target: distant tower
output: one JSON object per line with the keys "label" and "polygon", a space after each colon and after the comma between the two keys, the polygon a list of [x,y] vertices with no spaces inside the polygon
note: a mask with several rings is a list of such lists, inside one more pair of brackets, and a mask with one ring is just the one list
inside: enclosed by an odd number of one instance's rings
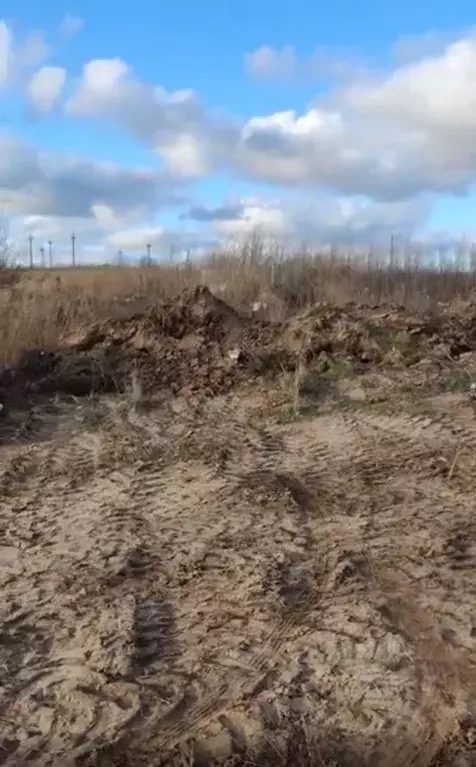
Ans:
{"label": "distant tower", "polygon": [[75,243],[77,238],[74,232],[71,235],[71,246],[72,264],[73,269],[76,265],[76,252]]}

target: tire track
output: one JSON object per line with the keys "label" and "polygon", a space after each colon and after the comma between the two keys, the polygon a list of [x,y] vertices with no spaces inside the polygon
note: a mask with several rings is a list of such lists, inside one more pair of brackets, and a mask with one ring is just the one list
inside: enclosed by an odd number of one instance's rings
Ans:
{"label": "tire track", "polygon": [[194,737],[212,719],[234,706],[241,700],[254,695],[262,682],[273,672],[279,662],[279,653],[283,645],[297,629],[301,629],[304,617],[334,599],[331,593],[326,594],[325,586],[321,592],[309,593],[309,598],[301,602],[298,608],[278,621],[270,630],[259,653],[248,661],[249,678],[245,680],[233,678],[219,686],[199,704],[193,696],[186,696],[163,717],[153,724],[158,733],[153,736],[153,749],[171,751],[185,738]]}
{"label": "tire track", "polygon": [[[138,714],[140,705],[139,689],[131,691],[128,666],[139,662],[141,653],[151,661],[153,652],[160,654],[157,618],[151,606],[147,574],[154,564],[153,580],[157,586],[157,555],[147,518],[130,506],[137,482],[133,472],[112,472],[106,477],[95,477],[88,493],[84,481],[62,484],[62,467],[67,455],[70,461],[77,456],[78,443],[73,441],[68,445],[52,445],[44,458],[44,467],[56,462],[56,480],[33,491],[24,505],[16,524],[30,530],[32,540],[27,562],[33,574],[38,556],[50,557],[47,568],[39,574],[42,603],[31,593],[31,610],[5,629],[7,642],[28,631],[29,622],[33,616],[36,624],[48,621],[48,635],[33,656],[25,643],[17,663],[18,673],[10,679],[2,699],[4,717],[11,722],[5,732],[11,742],[19,741],[5,762],[12,767],[25,760],[40,765],[56,764],[75,747],[75,742],[83,739],[82,753],[92,750],[106,738],[116,737]],[[28,738],[21,745],[15,730],[26,722],[32,732],[40,726],[42,734]],[[47,721],[38,696],[40,691],[57,702],[51,710],[51,719]],[[93,647],[101,635],[105,638],[93,652],[92,665],[83,649]],[[134,584],[133,608],[127,608],[130,584]],[[127,649],[128,636],[138,654],[129,656]],[[80,454],[78,464],[89,467],[89,457]],[[41,748],[45,758],[37,757]],[[114,647],[120,650],[116,660]],[[115,575],[113,584],[108,574]],[[108,673],[102,673],[104,663]]]}
{"label": "tire track", "polygon": [[[330,477],[330,489],[335,489],[341,476],[348,482],[349,476],[345,470],[373,492],[381,493],[389,477],[412,464],[421,474],[421,463],[427,460],[442,443],[454,447],[460,442],[460,433],[428,419],[410,417],[397,421],[394,429],[390,419],[379,417],[365,417],[360,424],[354,419],[342,418],[341,426],[358,432],[359,442],[357,452],[340,455],[328,445],[311,446],[310,454],[319,460],[319,466],[308,470],[307,478],[312,486]],[[336,599],[348,599],[354,591],[355,586],[338,595],[335,591],[335,573],[331,576],[327,565],[327,582],[321,592],[308,592],[292,615],[285,616],[271,629],[261,651],[248,662],[253,678],[240,683],[235,680],[221,687],[199,704],[190,702],[187,710],[182,712],[180,719],[172,722],[166,717],[157,724],[160,734],[155,741],[157,748],[172,748],[185,737],[193,736],[211,719],[252,691],[262,678],[270,674],[279,662],[279,651],[308,614]],[[233,430],[233,462],[229,461],[224,474],[234,485],[224,491],[229,500],[247,482],[275,484],[289,490],[303,513],[302,522],[309,520],[307,515],[315,510],[315,490],[293,474],[283,472],[283,466],[303,465],[299,455],[285,452],[286,440],[263,444],[246,433],[238,445]],[[469,659],[449,657],[447,649],[435,632],[435,619],[429,616],[405,623],[403,612],[396,623],[407,641],[415,645],[421,675],[440,696],[445,685],[456,694],[461,694],[461,672],[454,669],[465,669],[467,685],[474,684]],[[381,598],[386,598],[390,615],[405,606],[411,616],[417,607],[408,586],[395,580],[387,568],[370,566],[377,554],[373,545],[385,531],[380,528],[368,535],[363,543],[365,571],[371,590],[378,585]],[[391,551],[396,549],[397,562],[402,560],[396,543],[387,540],[379,555],[391,556]],[[342,551],[347,537],[344,532],[336,549]],[[428,661],[428,652],[433,652],[436,661]],[[448,501],[454,500],[455,492],[448,492]],[[471,444],[471,434],[465,444]],[[422,447],[421,440],[428,440]]]}
{"label": "tire track", "polygon": [[[54,479],[48,487],[31,482],[23,514],[37,537],[28,553],[32,560],[38,547],[48,544],[59,579],[75,578],[85,592],[72,607],[70,596],[69,613],[52,621],[55,636],[73,622],[74,638],[44,651],[42,660],[35,658],[20,678],[25,687],[10,693],[24,705],[42,683],[59,692],[76,676],[72,708],[93,707],[93,720],[87,720],[78,738],[89,738],[89,743],[72,742],[56,709],[49,731],[9,757],[12,766],[17,758],[33,758],[33,748],[48,750],[51,741],[62,742],[54,757],[90,751],[104,739],[130,731],[138,742],[147,727],[148,747],[164,753],[199,732],[222,713],[244,701],[252,701],[285,661],[282,650],[313,630],[306,622],[322,617],[324,611],[366,602],[416,649],[422,707],[428,689],[448,706],[441,689],[464,697],[474,684],[472,656],[448,648],[438,635],[438,622],[430,607],[420,608],[418,584],[402,575],[406,563],[411,571],[419,563],[413,538],[433,522],[434,535],[451,534],[447,520],[456,500],[462,505],[458,514],[464,519],[470,496],[469,473],[466,495],[456,483],[438,481],[426,466],[441,445],[449,451],[460,445],[460,437],[426,419],[334,416],[318,417],[310,424],[261,428],[259,424],[236,421],[231,409],[223,408],[209,422],[203,414],[192,427],[207,440],[216,434],[224,452],[222,462],[208,466],[181,459],[170,467],[161,460],[157,427],[150,426],[147,449],[157,446],[158,459],[137,456],[141,420],[130,438],[131,451],[101,474],[89,461],[96,461],[98,443],[79,459],[84,478],[71,483],[68,470],[82,446],[73,441],[47,457],[43,466]],[[213,567],[224,574],[233,557],[225,552],[249,540],[249,557],[223,585],[222,604],[208,607],[211,616],[222,617],[237,604],[239,581],[255,564],[264,567],[279,546],[289,545],[288,563],[311,564],[309,580],[290,595],[286,608],[274,613],[260,597],[244,594],[243,610],[260,612],[266,629],[260,647],[247,654],[246,666],[227,668],[225,682],[218,681],[216,667],[196,679],[204,694],[187,683],[187,665],[174,667],[187,640],[183,615],[195,593],[199,610],[203,608],[203,589],[218,582],[209,575]],[[124,646],[114,659],[101,659],[93,674],[89,661],[75,664],[68,657],[79,644],[89,647],[108,608],[109,622],[104,646],[116,647],[119,637]],[[46,618],[56,588],[60,602],[63,596],[48,571],[38,577],[45,603],[32,606],[36,616]],[[153,688],[180,673],[183,686],[172,699],[159,701]],[[415,497],[398,505],[391,493],[398,492],[404,470],[406,487],[414,485]],[[176,562],[190,568],[202,558],[205,564],[193,571],[191,583],[183,581]],[[260,494],[270,497],[265,512],[258,504]],[[177,454],[186,434],[177,427]],[[265,551],[259,563],[253,559],[260,544]],[[283,574],[284,602],[291,587]],[[196,537],[204,549],[188,550]],[[204,623],[201,641],[206,645],[208,625]],[[115,721],[113,732],[105,727],[109,716]],[[286,521],[288,539],[277,527]],[[215,564],[206,565],[211,546]],[[207,658],[201,655],[202,669],[207,669]],[[227,599],[226,588],[238,591]],[[26,629],[26,615],[17,625]]]}

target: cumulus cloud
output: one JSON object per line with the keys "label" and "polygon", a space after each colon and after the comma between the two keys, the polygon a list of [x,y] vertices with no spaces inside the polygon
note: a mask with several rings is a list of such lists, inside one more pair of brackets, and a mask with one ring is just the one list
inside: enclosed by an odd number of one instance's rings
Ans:
{"label": "cumulus cloud", "polygon": [[48,59],[52,52],[51,46],[46,41],[42,33],[37,32],[29,35],[23,43],[18,46],[15,55],[18,70],[26,69],[25,70],[33,69],[40,66]]}
{"label": "cumulus cloud", "polygon": [[233,221],[242,219],[244,208],[242,202],[239,203],[223,205],[215,207],[209,207],[202,205],[194,205],[190,207],[188,211],[180,216],[184,220],[188,219],[200,222]]}
{"label": "cumulus cloud", "polygon": [[[14,35],[11,27],[4,21],[0,20],[0,89],[15,89],[25,96],[28,108],[39,116],[47,113],[59,102],[66,80],[66,70],[59,66],[46,66],[46,63],[53,53],[53,49],[41,31],[33,31],[24,36]],[[79,29],[80,20],[66,16],[59,28],[59,33],[64,38],[70,36]]]}
{"label": "cumulus cloud", "polygon": [[221,237],[239,240],[248,238],[253,232],[257,232],[265,239],[271,239],[292,247],[305,243],[312,248],[332,243],[341,244],[388,244],[394,232],[409,238],[419,232],[428,212],[428,201],[416,200],[391,203],[373,203],[369,200],[327,197],[311,198],[300,196],[279,199],[248,198],[241,201],[239,207],[240,215],[224,217],[220,208],[215,218],[210,217],[206,219],[215,234]]}
{"label": "cumulus cloud", "polygon": [[121,212],[137,209],[154,211],[161,206],[179,204],[183,199],[183,191],[173,178],[154,169],[124,168],[112,163],[98,162],[76,157],[55,155],[47,152],[40,152],[22,142],[11,133],[0,134],[0,197],[12,213],[70,216],[89,216],[93,206],[100,204],[111,206],[115,210]]}
{"label": "cumulus cloud", "polygon": [[115,248],[132,253],[140,252],[145,253],[148,244],[155,248],[162,247],[165,233],[164,228],[160,226],[145,226],[119,230],[113,233],[108,236],[108,243]]}
{"label": "cumulus cloud", "polygon": [[0,21],[0,87],[22,86],[24,79],[30,72],[44,63],[51,54],[51,49],[41,32],[30,33],[23,41],[16,40],[11,30],[5,21]]}
{"label": "cumulus cloud", "polygon": [[69,39],[79,33],[82,29],[84,25],[84,21],[81,17],[74,16],[68,13],[63,18],[60,23],[58,27],[58,32],[59,36],[63,39]]}
{"label": "cumulus cloud", "polygon": [[447,46],[451,44],[455,38],[455,33],[451,34],[440,30],[429,30],[421,34],[405,35],[400,38],[392,45],[390,51],[391,57],[398,65],[407,64],[413,61],[417,61],[430,56],[434,57],[442,54]]}
{"label": "cumulus cloud", "polygon": [[377,119],[384,119],[403,128],[425,131],[429,138],[436,139],[454,130],[465,133],[476,128],[476,89],[476,34],[470,38],[449,44],[441,55],[428,57],[400,68],[378,82],[353,86],[347,95],[347,101],[359,114]]}
{"label": "cumulus cloud", "polygon": [[[100,263],[108,261],[113,254],[109,253],[104,231],[94,218],[45,216],[41,215],[15,216],[11,220],[11,229],[12,239],[15,243],[19,262],[23,264],[29,264],[29,245],[28,236],[32,237],[32,251],[35,264],[49,263],[50,242],[51,244],[52,264],[70,264],[72,256],[71,247],[71,235],[74,231],[76,238],[76,252],[77,262],[82,264],[93,263]],[[44,248],[42,258],[41,248]]]}
{"label": "cumulus cloud", "polygon": [[60,67],[45,66],[35,72],[28,83],[27,94],[29,105],[33,110],[43,114],[50,112],[56,105],[60,98],[66,82],[66,70]]}
{"label": "cumulus cloud", "polygon": [[[223,167],[252,179],[279,185],[324,188],[339,194],[367,195],[380,200],[404,199],[423,192],[465,193],[476,178],[476,99],[474,87],[476,80],[476,38],[472,35],[448,45],[439,53],[396,68],[389,73],[358,76],[326,97],[312,104],[300,114],[290,111],[259,116],[243,121],[212,115],[191,91],[170,92],[138,81],[126,63],[119,59],[91,61],[86,65],[77,88],[67,106],[68,114],[85,117],[100,117],[112,120],[132,135],[152,146],[170,169],[192,179],[208,175]],[[286,48],[277,55],[265,47],[252,61],[263,72],[292,70],[297,61],[292,49]]]}
{"label": "cumulus cloud", "polygon": [[0,87],[5,85],[10,81],[13,64],[13,37],[5,22],[0,21]]}
{"label": "cumulus cloud", "polygon": [[[70,259],[70,235],[73,230],[78,237],[78,259],[101,260],[114,253],[117,237],[126,237],[126,245],[130,240],[130,233],[142,229],[165,208],[169,209],[187,203],[186,188],[174,178],[154,168],[125,168],[112,163],[97,162],[79,157],[39,151],[23,142],[14,134],[0,132],[0,192],[1,210],[12,225],[15,241],[23,241],[23,258],[28,261],[26,234],[34,235],[36,251],[42,245],[46,247],[50,238],[54,243],[55,261]],[[85,254],[88,248],[100,248],[96,251]],[[164,232],[162,239],[166,243],[168,234]],[[140,237],[136,236],[137,250]]]}
{"label": "cumulus cloud", "polygon": [[[111,247],[143,249],[148,240],[164,244],[171,233],[155,223],[157,210],[169,205],[189,204],[180,221],[196,226],[205,238],[242,236],[257,228],[265,228],[272,236],[288,241],[296,238],[316,242],[346,239],[384,239],[397,231],[410,235],[419,228],[436,193],[465,194],[476,180],[476,34],[471,33],[455,41],[431,40],[416,54],[401,56],[386,71],[366,70],[317,50],[303,58],[289,45],[279,50],[264,46],[247,55],[245,62],[251,76],[268,79],[334,78],[334,86],[300,112],[289,110],[240,119],[210,110],[192,90],[169,91],[162,87],[141,81],[122,58],[97,59],[86,62],[62,107],[66,118],[109,121],[154,151],[165,170],[130,168],[36,151],[10,136],[0,134],[0,196],[13,215],[35,216],[47,226],[54,220],[84,222],[85,230],[103,233]],[[64,99],[66,73],[62,68],[44,65],[50,51],[41,34],[31,35],[23,42],[16,41],[5,24],[0,23],[0,85],[20,84],[30,107],[45,115]],[[191,205],[182,195],[188,181],[209,177],[222,170],[246,180],[275,186],[277,199],[246,199],[209,206]],[[80,22],[70,18],[59,31],[66,38],[79,29]],[[283,197],[283,186],[293,193]]]}
{"label": "cumulus cloud", "polygon": [[269,80],[288,80],[293,78],[296,74],[299,67],[299,63],[294,48],[288,45],[278,50],[265,45],[252,52],[245,55],[245,68],[250,75],[258,79]]}
{"label": "cumulus cloud", "polygon": [[178,229],[172,227],[168,228],[158,225],[145,225],[121,229],[108,235],[105,239],[105,247],[114,252],[121,251],[129,256],[142,257],[147,256],[147,246],[151,245],[151,257],[173,261],[179,261],[184,259],[188,253],[192,252],[197,256],[216,246],[218,239],[210,232],[187,231],[182,228]]}
{"label": "cumulus cloud", "polygon": [[121,58],[89,61],[85,66],[75,91],[65,106],[66,114],[71,116],[108,119],[119,125],[134,137],[153,147],[161,157],[171,172],[193,179],[211,174],[230,154],[236,134],[230,125],[213,120],[191,89],[169,92],[162,87],[145,84],[136,79],[130,67]]}
{"label": "cumulus cloud", "polygon": [[265,45],[245,54],[244,61],[246,71],[253,79],[274,82],[283,82],[308,85],[312,82],[324,78],[340,79],[354,78],[365,70],[363,63],[353,58],[345,58],[332,53],[323,47],[316,47],[310,55],[300,56],[292,45],[286,45],[281,48],[275,48]]}
{"label": "cumulus cloud", "polygon": [[250,175],[275,183],[317,183],[342,192],[367,194],[380,199],[404,198],[424,191],[466,192],[476,178],[476,35],[449,44],[438,55],[429,55],[381,76],[377,74],[352,83],[335,94],[333,99],[312,105],[303,115],[288,112],[253,118],[242,128],[238,155],[239,161]]}

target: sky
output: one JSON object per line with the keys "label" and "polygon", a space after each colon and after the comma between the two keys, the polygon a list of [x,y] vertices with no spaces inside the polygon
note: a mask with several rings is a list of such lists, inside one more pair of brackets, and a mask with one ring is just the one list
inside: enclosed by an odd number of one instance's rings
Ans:
{"label": "sky", "polygon": [[222,242],[239,242],[256,232],[285,246],[384,245],[393,238],[451,242],[458,238],[476,239],[476,32],[472,2],[434,0],[431,7],[404,0],[397,4],[382,0],[337,0],[324,4],[303,0],[176,0],[172,3],[143,0],[83,0],[65,5],[64,1],[2,0],[0,23],[0,224],[25,258],[31,236],[35,260],[50,241],[54,261],[69,259],[71,233],[75,231],[77,252],[83,261],[115,259],[119,251],[135,256],[143,255],[149,242],[155,255],[202,251]]}

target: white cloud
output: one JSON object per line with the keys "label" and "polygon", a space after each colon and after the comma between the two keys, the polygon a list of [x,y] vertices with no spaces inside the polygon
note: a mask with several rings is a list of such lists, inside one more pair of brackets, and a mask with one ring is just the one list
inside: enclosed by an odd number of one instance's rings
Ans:
{"label": "white cloud", "polygon": [[203,146],[199,139],[193,135],[185,134],[181,134],[170,139],[162,144],[160,148],[160,153],[167,166],[172,173],[191,179],[204,177],[212,173],[214,169],[213,162],[207,156]]}
{"label": "white cloud", "polygon": [[288,45],[279,50],[274,49],[268,46],[263,46],[250,53],[245,55],[245,66],[248,73],[252,76],[258,79],[271,80],[285,80],[293,78],[296,74],[299,64],[293,47]]}
{"label": "white cloud", "polygon": [[101,117],[110,119],[119,123],[134,135],[152,143],[158,131],[172,129],[173,136],[183,127],[185,119],[191,117],[196,108],[193,92],[185,91],[169,94],[165,90],[147,85],[136,80],[129,66],[120,58],[113,59],[96,59],[85,64],[75,92],[66,105],[66,114],[82,117]]}
{"label": "white cloud", "polygon": [[85,65],[83,71],[83,77],[76,95],[70,106],[73,112],[80,113],[100,108],[107,111],[114,99],[118,99],[119,95],[116,89],[129,76],[129,68],[125,62],[118,58],[116,59],[92,60]]}
{"label": "white cloud", "polygon": [[450,44],[441,55],[426,58],[398,69],[380,82],[354,86],[347,95],[348,101],[360,114],[390,121],[404,128],[427,131],[429,138],[436,138],[449,131],[474,131],[476,124],[476,36]]}
{"label": "white cloud", "polygon": [[31,72],[41,66],[51,54],[51,49],[40,32],[31,33],[22,41],[16,40],[10,28],[5,21],[0,20],[0,89],[18,88],[21,92],[31,80]]}
{"label": "white cloud", "polygon": [[0,207],[11,214],[34,215],[47,215],[65,217],[89,217],[95,212],[102,211],[103,217],[106,205],[122,216],[131,212],[139,211],[141,215],[152,214],[161,206],[174,205],[181,201],[181,190],[175,180],[153,169],[123,168],[112,163],[96,162],[75,157],[55,155],[51,153],[39,152],[23,143],[12,134],[0,134]]}
{"label": "white cloud", "polygon": [[[191,90],[172,92],[139,81],[122,59],[96,60],[86,64],[76,89],[66,107],[67,114],[85,118],[96,117],[111,120],[130,134],[153,148],[171,171],[191,179],[210,175],[220,169],[232,170],[250,179],[278,185],[323,188],[339,194],[365,195],[382,200],[404,199],[422,192],[464,193],[476,179],[476,37],[471,36],[447,45],[443,52],[397,68],[385,75],[363,75],[361,69],[351,82],[311,105],[300,114],[290,111],[253,117],[245,122],[214,115],[202,105]],[[297,60],[291,47],[277,53],[262,47],[252,61],[263,72],[292,72]]]}
{"label": "white cloud", "polygon": [[29,35],[23,44],[19,45],[16,51],[16,60],[17,68],[29,70],[40,66],[48,59],[51,54],[52,50],[50,46],[46,41],[41,33],[37,32]]}
{"label": "white cloud", "polygon": [[410,35],[406,35],[400,38],[392,45],[390,50],[391,56],[396,63],[402,65],[431,56],[438,56],[442,54],[447,46],[453,42],[455,38],[455,34],[446,33],[439,30],[430,30],[422,34]]}
{"label": "white cloud", "polygon": [[75,233],[76,239],[75,243],[77,263],[102,263],[108,260],[109,256],[107,244],[102,230],[92,218],[32,215],[24,217],[19,216],[12,219],[12,238],[15,243],[20,262],[24,264],[29,264],[29,236],[33,236],[32,247],[34,262],[39,265],[42,260],[41,248],[44,248],[43,258],[46,265],[49,261],[49,242],[51,242],[52,264],[70,264],[72,256],[71,233]]}
{"label": "white cloud", "polygon": [[76,17],[70,14],[66,14],[60,23],[58,28],[58,32],[61,38],[65,39],[69,39],[79,33],[82,29],[84,25],[84,21],[81,17]]}
{"label": "white cloud", "polygon": [[25,259],[26,234],[30,233],[35,237],[36,249],[53,239],[56,260],[68,260],[70,256],[70,234],[73,229],[78,236],[78,246],[82,249],[99,246],[101,261],[112,249],[114,235],[146,228],[149,235],[153,234],[146,224],[163,209],[184,203],[184,187],[173,178],[153,168],[124,168],[113,163],[99,162],[72,156],[39,151],[23,142],[13,134],[0,132],[0,209],[12,223],[16,239],[22,240]]}
{"label": "white cloud", "polygon": [[[96,203],[91,206],[91,211],[92,217],[100,229],[105,231],[118,229],[124,222],[124,217],[119,217],[112,206],[104,203]],[[131,216],[135,215],[135,211],[131,211]]]}
{"label": "white cloud", "polygon": [[336,80],[355,79],[359,74],[363,74],[366,70],[362,62],[354,58],[339,56],[321,46],[316,46],[310,55],[299,56],[294,47],[289,44],[277,49],[266,45],[260,47],[244,56],[245,69],[250,76],[257,80],[293,83],[301,85],[308,85],[313,82],[324,78]]}
{"label": "white cloud", "polygon": [[301,115],[289,112],[250,119],[242,129],[237,162],[252,177],[275,183],[319,184],[340,192],[366,194],[382,199],[403,198],[427,191],[465,192],[476,180],[476,34],[447,45],[441,53],[423,57],[419,61],[404,65],[385,75],[360,78],[333,94],[332,98],[312,105]]}
{"label": "white cloud", "polygon": [[22,93],[26,91],[27,95],[30,82],[42,81],[42,91],[46,84],[46,71],[51,82],[55,77],[55,83],[59,82],[61,67],[48,67],[44,66],[53,53],[53,49],[42,31],[36,31],[30,32],[25,36],[14,35],[11,27],[4,21],[0,19],[0,88],[14,88]]}
{"label": "white cloud", "polygon": [[163,245],[165,231],[163,227],[159,226],[151,227],[143,227],[120,230],[108,236],[108,243],[113,247],[131,253],[146,253],[147,243],[156,248]]}
{"label": "white cloud", "polygon": [[0,87],[9,87],[13,86],[22,87],[26,75],[34,69],[42,65],[51,54],[51,49],[40,32],[32,33],[22,42],[16,41],[12,32],[5,22],[0,20]]}
{"label": "white cloud", "polygon": [[0,87],[8,84],[11,77],[13,62],[13,38],[11,33],[5,22],[0,21]]}
{"label": "white cloud", "polygon": [[27,89],[27,95],[30,106],[41,113],[46,113],[50,112],[59,100],[66,82],[66,70],[60,67],[50,67],[46,66],[38,70],[30,79]]}
{"label": "white cloud", "polygon": [[184,259],[188,252],[192,252],[197,255],[209,252],[211,248],[217,244],[217,237],[211,233],[204,233],[197,231],[189,231],[182,229],[166,228],[162,226],[142,224],[138,226],[122,229],[108,235],[105,240],[105,246],[110,253],[117,254],[118,250],[130,256],[143,257],[147,256],[147,245],[151,245],[151,257],[155,258],[179,261]]}
{"label": "white cloud", "polygon": [[[168,91],[162,87],[140,81],[122,58],[98,59],[86,62],[64,108],[65,117],[108,120],[153,150],[168,171],[132,169],[36,151],[0,134],[0,200],[13,214],[42,216],[44,220],[84,220],[84,226],[103,233],[114,246],[143,248],[145,240],[155,237],[162,242],[171,233],[146,223],[155,220],[157,208],[177,203],[181,184],[225,170],[245,179],[302,192],[299,204],[279,193],[277,200],[241,200],[236,206],[218,205],[215,211],[196,205],[187,219],[220,236],[237,236],[263,226],[279,238],[316,238],[387,237],[390,231],[414,232],[426,215],[428,202],[436,192],[463,194],[476,182],[476,32],[453,42],[422,45],[420,55],[387,71],[368,71],[316,49],[310,56],[300,57],[290,45],[278,50],[265,46],[245,57],[248,70],[254,77],[297,80],[329,75],[340,82],[300,112],[289,110],[239,119],[216,113],[203,105],[193,90]],[[0,23],[0,83],[25,89],[29,105],[46,114],[63,98],[66,74],[61,67],[41,66],[50,51],[41,35],[30,35],[22,45],[16,42],[5,25]],[[75,31],[71,19],[64,28]]]}
{"label": "white cloud", "polygon": [[142,255],[146,253],[146,245],[149,241],[156,252],[168,242],[169,233],[161,227],[146,226],[147,216],[127,213],[120,215],[109,206],[95,206],[90,217],[75,216],[33,215],[12,217],[13,226],[11,227],[15,242],[19,243],[23,262],[28,263],[28,236],[32,235],[34,239],[33,248],[37,264],[41,256],[40,247],[45,247],[46,260],[48,256],[48,241],[52,242],[53,259],[55,263],[71,263],[71,233],[76,235],[76,254],[78,263],[93,262],[102,262],[112,259],[120,249],[131,255],[135,254]]}
{"label": "white cloud", "polygon": [[191,220],[199,222],[226,221],[234,221],[243,218],[243,203],[240,201],[229,201],[225,203],[214,207],[197,204],[191,206],[188,211],[181,216],[181,220]]}
{"label": "white cloud", "polygon": [[291,247],[300,245],[304,240],[309,247],[331,243],[342,244],[359,244],[380,243],[388,246],[391,236],[397,233],[410,238],[421,229],[428,213],[428,204],[423,199],[392,203],[373,203],[369,200],[325,197],[315,199],[301,196],[269,200],[258,198],[245,199],[240,202],[241,215],[224,219],[219,215],[211,223],[213,231],[220,236],[239,240],[247,237],[256,230],[265,238],[269,238]]}
{"label": "white cloud", "polygon": [[97,117],[113,121],[134,137],[152,147],[163,160],[171,172],[193,179],[213,172],[230,153],[237,132],[233,127],[213,120],[201,104],[192,90],[167,91],[161,87],[149,85],[138,81],[129,66],[120,59],[102,59],[88,62],[85,66],[75,91],[65,107],[66,115],[86,118]]}

